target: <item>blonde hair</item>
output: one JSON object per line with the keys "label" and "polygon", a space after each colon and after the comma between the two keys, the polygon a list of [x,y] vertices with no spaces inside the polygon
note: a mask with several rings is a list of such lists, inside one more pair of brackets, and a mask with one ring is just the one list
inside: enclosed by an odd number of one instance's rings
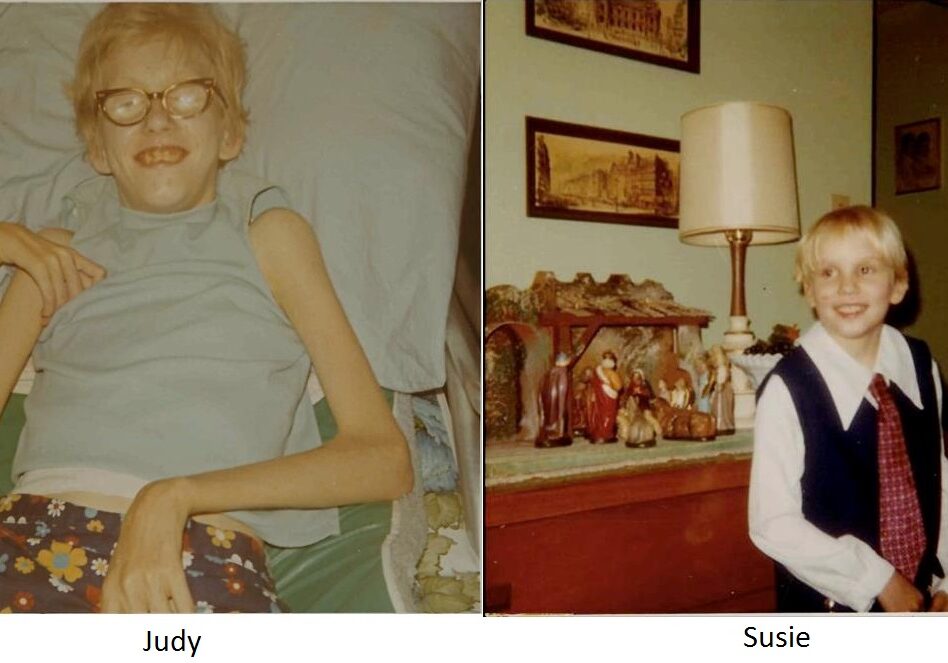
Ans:
{"label": "blonde hair", "polygon": [[853,233],[862,233],[874,243],[885,263],[893,269],[897,283],[908,281],[907,258],[901,234],[895,222],[884,211],[861,205],[834,210],[822,216],[803,236],[798,245],[795,262],[794,277],[797,283],[802,285],[811,278],[816,270],[820,244],[828,237],[844,237]]}
{"label": "blonde hair", "polygon": [[246,81],[245,50],[238,35],[226,26],[210,6],[192,3],[118,3],[105,6],[90,22],[84,31],[80,42],[74,79],[67,89],[73,104],[77,132],[88,149],[97,142],[95,91],[103,86],[103,65],[118,47],[143,44],[155,39],[164,39],[175,51],[201,56],[209,63],[215,83],[225,102],[224,115],[225,129],[233,139],[243,138],[249,118],[241,100]]}

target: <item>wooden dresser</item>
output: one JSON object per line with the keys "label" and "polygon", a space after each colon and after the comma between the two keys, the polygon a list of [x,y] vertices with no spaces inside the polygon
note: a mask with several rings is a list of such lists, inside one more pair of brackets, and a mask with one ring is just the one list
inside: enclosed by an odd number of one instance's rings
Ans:
{"label": "wooden dresser", "polygon": [[[576,448],[559,453],[601,454],[587,467],[525,471],[522,480],[509,474],[498,481],[491,478],[510,456],[502,447],[488,447],[486,476],[485,605],[486,612],[537,613],[646,613],[771,611],[774,607],[773,564],[754,547],[747,534],[747,493],[750,465],[750,440],[746,437],[729,442],[729,452],[694,458],[677,452],[707,443],[670,443],[666,449],[647,450],[653,457],[634,457],[638,451],[611,445],[609,450]],[[530,451],[520,449],[521,468],[529,465]],[[615,463],[616,458],[633,458],[631,464]],[[551,454],[558,450],[535,450],[535,454]],[[538,460],[549,461],[551,457],[536,455]]]}

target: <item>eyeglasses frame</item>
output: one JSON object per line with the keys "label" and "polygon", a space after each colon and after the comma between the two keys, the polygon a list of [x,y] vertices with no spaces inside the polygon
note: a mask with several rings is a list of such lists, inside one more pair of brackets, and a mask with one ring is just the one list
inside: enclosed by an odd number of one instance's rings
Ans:
{"label": "eyeglasses frame", "polygon": [[[210,104],[212,97],[216,96],[226,109],[228,106],[213,78],[197,78],[177,82],[169,86],[162,91],[150,92],[140,88],[114,88],[96,91],[95,95],[97,111],[101,112],[109,121],[119,126],[132,126],[145,120],[151,111],[152,104],[156,99],[160,99],[162,107],[169,116],[174,119],[185,119],[198,116],[204,112]],[[122,123],[113,119],[104,109],[104,102],[109,96],[123,92],[138,92],[146,97],[149,105],[141,118],[133,122]],[[194,83],[198,83],[204,86],[208,92],[208,96],[204,106],[194,114],[185,116],[175,115],[168,107],[166,101],[166,93],[176,87]]]}

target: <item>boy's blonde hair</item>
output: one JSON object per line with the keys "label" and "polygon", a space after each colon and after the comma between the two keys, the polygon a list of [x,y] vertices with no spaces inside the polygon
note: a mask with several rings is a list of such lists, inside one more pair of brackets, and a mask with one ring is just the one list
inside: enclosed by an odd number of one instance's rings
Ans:
{"label": "boy's blonde hair", "polygon": [[107,5],[92,19],[84,31],[80,43],[74,79],[68,89],[73,104],[77,131],[88,149],[97,144],[95,92],[103,87],[102,72],[104,64],[117,47],[142,44],[157,38],[165,39],[173,51],[201,56],[211,65],[211,75],[226,104],[223,110],[226,131],[233,139],[243,139],[248,119],[241,100],[246,80],[245,52],[242,42],[235,32],[226,26],[210,6],[192,3],[157,3],[120,3]]}
{"label": "boy's blonde hair", "polygon": [[794,277],[798,284],[803,285],[810,279],[816,270],[820,244],[828,237],[844,237],[852,233],[862,233],[874,243],[885,263],[893,269],[896,282],[904,282],[908,281],[907,257],[900,231],[894,221],[883,211],[866,206],[858,205],[834,210],[824,215],[804,234],[797,247]]}

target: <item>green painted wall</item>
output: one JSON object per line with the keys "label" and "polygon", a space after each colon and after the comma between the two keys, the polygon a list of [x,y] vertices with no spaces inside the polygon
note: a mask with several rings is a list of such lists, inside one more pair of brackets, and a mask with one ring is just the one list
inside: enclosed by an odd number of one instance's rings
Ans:
{"label": "green painted wall", "polygon": [[916,259],[921,306],[919,318],[906,331],[927,340],[942,367],[948,365],[948,337],[945,333],[944,322],[948,317],[948,261],[944,255],[948,246],[948,184],[942,167],[942,187],[937,190],[896,196],[894,170],[895,126],[935,117],[942,119],[942,162],[945,158],[946,110],[948,106],[948,54],[945,50],[945,41],[948,34],[948,9],[918,1],[882,13],[878,20],[877,64],[876,181],[876,204],[890,213],[899,224],[907,246]]}
{"label": "green painted wall", "polygon": [[[801,218],[805,229],[830,207],[831,193],[847,194],[853,202],[869,203],[871,183],[871,3],[858,0],[705,0],[701,6],[701,73],[697,75],[525,36],[523,3],[493,0],[486,5],[485,131],[486,255],[485,285],[511,284],[526,288],[537,270],[552,269],[562,280],[586,270],[600,280],[612,273],[628,273],[636,282],[649,277],[663,283],[681,303],[708,308],[717,318],[705,335],[705,344],[720,342],[729,310],[729,256],[726,250],[682,245],[674,231],[526,217],[524,116],[529,115],[678,139],[680,115],[696,107],[728,100],[760,100],[786,107],[793,115]],[[805,328],[812,318],[792,279],[793,244],[749,249],[747,269],[748,312],[757,335],[766,337],[776,322],[794,322]]]}

